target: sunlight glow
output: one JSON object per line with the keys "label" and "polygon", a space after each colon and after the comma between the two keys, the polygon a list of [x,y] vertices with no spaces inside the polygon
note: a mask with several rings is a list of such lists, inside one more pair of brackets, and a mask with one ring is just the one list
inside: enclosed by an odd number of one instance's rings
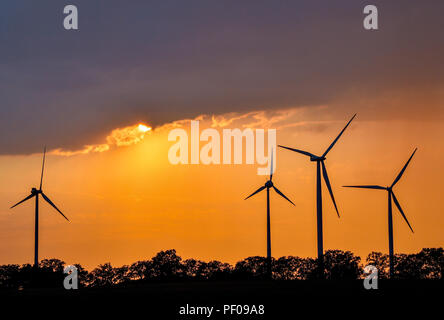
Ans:
{"label": "sunlight glow", "polygon": [[151,129],[151,127],[147,127],[147,126],[143,124],[139,124],[138,128],[139,130],[140,131],[145,133],[146,132],[150,131]]}

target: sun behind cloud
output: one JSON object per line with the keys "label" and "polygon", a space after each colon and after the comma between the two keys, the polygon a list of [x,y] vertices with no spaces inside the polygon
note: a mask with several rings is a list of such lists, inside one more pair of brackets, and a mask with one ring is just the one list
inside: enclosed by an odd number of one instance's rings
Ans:
{"label": "sun behind cloud", "polygon": [[138,129],[140,130],[138,131],[144,132],[144,133],[152,130],[152,128],[151,127],[147,127],[147,126],[143,124],[139,124]]}

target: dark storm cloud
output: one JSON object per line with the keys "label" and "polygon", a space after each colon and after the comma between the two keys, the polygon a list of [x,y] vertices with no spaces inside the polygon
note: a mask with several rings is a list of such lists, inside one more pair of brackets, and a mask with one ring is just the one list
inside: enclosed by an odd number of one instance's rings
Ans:
{"label": "dark storm cloud", "polygon": [[69,1],[79,8],[79,31],[65,31],[62,26],[64,1],[2,1],[0,13],[0,98],[0,154],[18,154],[39,151],[42,144],[69,149],[102,142],[105,134],[114,128],[142,121],[155,125],[204,113],[242,112],[260,108],[279,108],[302,105],[334,104],[349,95],[360,99],[399,91],[407,88],[436,90],[442,83],[443,27],[444,2],[440,1],[374,1],[380,12],[380,31],[364,31],[362,25],[364,1],[167,1]]}

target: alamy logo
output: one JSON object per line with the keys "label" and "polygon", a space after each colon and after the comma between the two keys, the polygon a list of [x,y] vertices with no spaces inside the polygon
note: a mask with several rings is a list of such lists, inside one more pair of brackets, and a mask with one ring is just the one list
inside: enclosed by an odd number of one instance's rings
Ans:
{"label": "alamy logo", "polygon": [[78,10],[76,6],[74,5],[66,5],[64,8],[63,13],[68,15],[64,18],[63,23],[63,25],[66,30],[78,30]]}
{"label": "alamy logo", "polygon": [[[265,129],[259,129],[254,130],[247,128],[242,131],[239,129],[223,129],[221,138],[219,131],[213,128],[209,128],[199,131],[199,121],[191,121],[191,137],[189,138],[186,130],[181,128],[176,128],[170,131],[168,137],[168,141],[178,141],[169,148],[168,156],[169,162],[174,165],[181,164],[197,164],[201,163],[206,165],[213,164],[242,164],[244,151],[243,147],[245,144],[245,164],[253,164],[266,165],[257,170],[258,175],[268,175],[270,172],[270,165],[273,164],[272,172],[275,172],[276,165],[276,161],[271,161],[270,155],[274,155],[274,159],[276,159],[276,129],[267,129],[268,141],[268,147],[267,154],[265,154]],[[200,146],[200,141],[207,142],[201,149]],[[189,154],[189,143],[190,145],[190,157]]]}
{"label": "alamy logo", "polygon": [[364,7],[363,13],[368,15],[364,17],[363,24],[363,25],[366,30],[378,30],[378,10],[376,6],[374,5],[368,5]]}
{"label": "alamy logo", "polygon": [[373,289],[378,289],[378,270],[375,266],[371,265],[367,265],[364,269],[364,273],[367,274],[368,274],[365,278],[363,284],[364,284],[364,288],[368,290]]}
{"label": "alamy logo", "polygon": [[76,266],[70,265],[65,267],[64,272],[64,273],[68,275],[65,278],[63,282],[64,288],[68,290],[73,289],[78,289],[78,271]]}

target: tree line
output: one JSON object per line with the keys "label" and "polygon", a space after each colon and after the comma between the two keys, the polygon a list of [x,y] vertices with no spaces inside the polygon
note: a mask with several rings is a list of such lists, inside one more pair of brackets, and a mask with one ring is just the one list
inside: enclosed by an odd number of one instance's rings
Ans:
{"label": "tree line", "polygon": [[[194,259],[188,259],[184,260],[173,250],[161,251],[149,260],[142,260],[129,265],[114,267],[109,263],[102,264],[89,272],[79,264],[75,264],[78,271],[79,287],[104,287],[123,286],[145,282],[202,280],[242,280],[265,279],[267,275],[266,257],[257,256],[249,257],[233,265],[217,261],[206,262]],[[12,264],[0,266],[0,289],[23,289],[31,286],[48,287],[60,287],[65,276],[64,272],[65,262],[58,259],[44,259],[39,264],[38,271],[29,264],[20,265]],[[365,265],[373,265],[377,267],[380,279],[388,279],[389,261],[388,255],[378,252],[372,252],[367,256],[365,264],[361,263],[361,258],[349,251],[335,250],[327,250],[324,256],[324,278],[331,280],[350,280],[362,278],[365,274],[363,270]],[[417,254],[395,254],[395,270],[394,279],[443,279],[444,259],[444,248],[424,248]],[[317,260],[312,258],[303,258],[295,256],[284,256],[277,259],[272,258],[272,272],[274,280],[309,280],[316,279],[319,273]]]}

